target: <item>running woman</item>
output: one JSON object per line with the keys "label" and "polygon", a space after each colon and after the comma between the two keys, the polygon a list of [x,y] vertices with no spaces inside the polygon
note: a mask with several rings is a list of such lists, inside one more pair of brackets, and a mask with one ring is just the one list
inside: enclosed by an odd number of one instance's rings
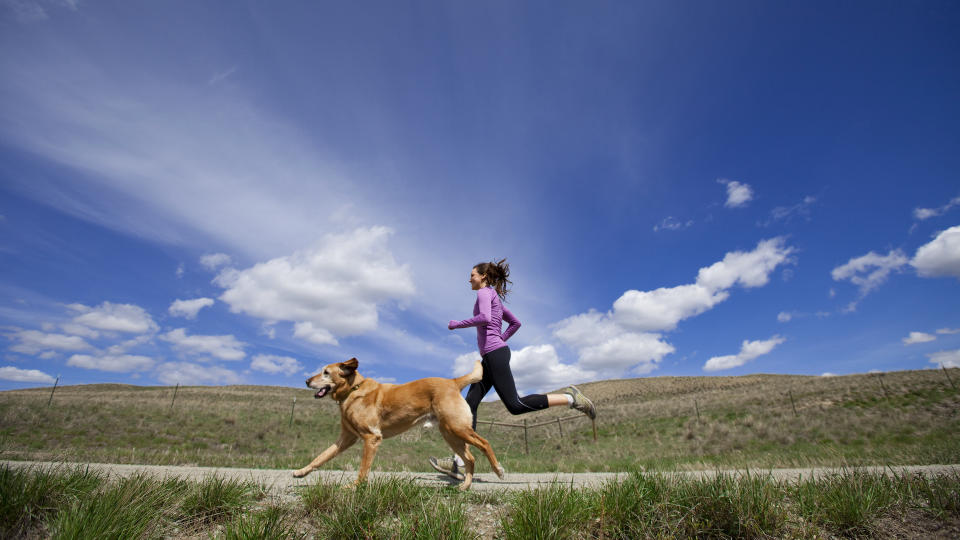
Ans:
{"label": "running woman", "polygon": [[[517,415],[561,405],[565,405],[583,412],[593,420],[596,416],[595,405],[574,386],[567,387],[562,394],[535,394],[519,397],[510,366],[510,349],[505,343],[521,326],[520,322],[502,303],[508,292],[507,285],[512,283],[509,279],[509,264],[503,259],[497,262],[479,263],[472,268],[469,281],[473,290],[478,291],[472,318],[460,321],[451,320],[447,327],[451,330],[476,326],[478,347],[482,357],[483,377],[481,381],[471,385],[465,398],[473,415],[473,428],[476,429],[478,405],[492,387],[510,413]],[[430,458],[430,463],[436,470],[459,480],[464,479],[460,469],[464,464],[458,455],[448,458]],[[507,322],[508,328],[501,332],[503,321]]]}

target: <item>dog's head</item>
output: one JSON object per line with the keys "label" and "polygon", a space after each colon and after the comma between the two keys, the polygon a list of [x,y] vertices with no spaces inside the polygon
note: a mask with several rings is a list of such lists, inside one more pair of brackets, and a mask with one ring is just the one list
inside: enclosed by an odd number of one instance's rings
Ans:
{"label": "dog's head", "polygon": [[331,393],[335,393],[343,389],[347,389],[351,387],[357,375],[356,370],[358,366],[358,359],[352,358],[345,362],[330,364],[324,367],[322,371],[306,380],[306,385],[310,388],[317,390],[315,398],[320,399]]}

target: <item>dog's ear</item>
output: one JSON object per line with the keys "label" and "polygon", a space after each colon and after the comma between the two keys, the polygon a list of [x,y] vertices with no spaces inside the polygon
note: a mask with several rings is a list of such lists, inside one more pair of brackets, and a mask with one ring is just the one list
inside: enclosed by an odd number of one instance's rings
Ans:
{"label": "dog's ear", "polygon": [[358,361],[356,358],[352,358],[348,361],[340,363],[341,375],[347,377],[353,374],[356,370],[358,366]]}

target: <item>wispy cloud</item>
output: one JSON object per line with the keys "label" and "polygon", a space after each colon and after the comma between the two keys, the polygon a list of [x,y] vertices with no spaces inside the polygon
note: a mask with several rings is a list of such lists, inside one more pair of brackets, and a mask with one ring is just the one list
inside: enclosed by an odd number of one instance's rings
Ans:
{"label": "wispy cloud", "polygon": [[694,220],[688,220],[684,222],[678,221],[672,215],[665,218],[658,224],[653,227],[653,231],[657,232],[665,230],[671,231],[682,230],[690,227],[694,224]]}
{"label": "wispy cloud", "polygon": [[913,213],[916,220],[925,220],[942,215],[955,207],[960,206],[960,196],[952,198],[947,204],[940,207],[931,209],[929,208],[915,208]]}
{"label": "wispy cloud", "polygon": [[185,354],[192,356],[200,356],[209,355],[221,360],[234,361],[243,359],[246,355],[244,351],[245,344],[232,335],[188,335],[185,329],[179,328],[166,333],[159,336],[161,340],[171,343],[174,348]]}
{"label": "wispy cloud", "polygon": [[197,299],[183,300],[177,299],[172,303],[168,309],[170,315],[182,317],[189,319],[195,319],[201,309],[214,305],[215,301],[210,298],[195,298]]}
{"label": "wispy cloud", "polygon": [[854,311],[858,302],[871,292],[884,283],[892,272],[900,270],[910,262],[901,250],[892,250],[886,255],[881,255],[871,251],[865,255],[853,258],[846,263],[833,269],[830,276],[836,281],[849,281],[859,287],[859,298],[848,305],[847,311]]}
{"label": "wispy cloud", "polygon": [[271,355],[258,355],[253,357],[250,366],[251,370],[275,374],[281,373],[285,375],[291,375],[303,370],[303,365],[298,361],[291,357]]}
{"label": "wispy cloud", "polygon": [[159,365],[155,371],[155,375],[160,382],[171,385],[178,384],[203,384],[220,385],[239,384],[243,382],[243,378],[234,371],[218,366],[204,366],[187,362],[169,362]]}
{"label": "wispy cloud", "polygon": [[772,209],[768,218],[764,221],[758,223],[758,225],[766,227],[778,222],[789,223],[795,219],[810,219],[811,209],[816,202],[816,198],[812,196],[807,196],[800,202],[791,206],[779,206]]}
{"label": "wispy cloud", "polygon": [[785,342],[785,338],[778,336],[774,336],[767,340],[749,341],[744,339],[739,353],[735,355],[722,356],[710,358],[703,366],[704,371],[714,371],[730,369],[741,366],[755,359],[760,356],[768,354],[777,346]]}

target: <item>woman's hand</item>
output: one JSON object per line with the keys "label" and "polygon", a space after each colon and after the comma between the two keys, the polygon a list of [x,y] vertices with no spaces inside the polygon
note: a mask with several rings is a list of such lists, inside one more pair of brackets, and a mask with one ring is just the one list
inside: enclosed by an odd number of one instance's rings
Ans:
{"label": "woman's hand", "polygon": [[452,320],[450,320],[448,324],[448,329],[451,330],[456,329],[456,324],[457,326],[458,321]]}

